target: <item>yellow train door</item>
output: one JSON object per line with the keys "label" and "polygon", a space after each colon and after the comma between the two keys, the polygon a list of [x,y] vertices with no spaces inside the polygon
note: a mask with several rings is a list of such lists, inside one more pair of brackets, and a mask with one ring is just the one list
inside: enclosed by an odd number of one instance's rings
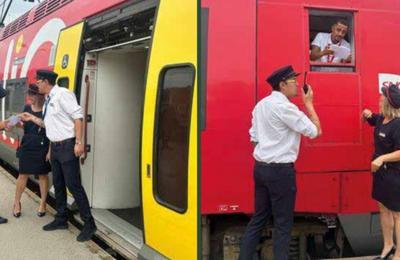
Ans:
{"label": "yellow train door", "polygon": [[142,195],[145,244],[165,257],[171,259],[189,260],[198,258],[198,220],[198,168],[197,109],[197,0],[161,0],[158,7],[148,66],[142,131],[141,166]]}
{"label": "yellow train door", "polygon": [[82,41],[82,37],[84,25],[84,21],[76,24],[69,27],[63,29],[60,33],[57,47],[55,63],[54,67],[54,71],[59,75],[58,80],[59,84],[63,87],[69,88],[71,91],[75,91],[76,80],[78,69],[78,65],[80,49]]}

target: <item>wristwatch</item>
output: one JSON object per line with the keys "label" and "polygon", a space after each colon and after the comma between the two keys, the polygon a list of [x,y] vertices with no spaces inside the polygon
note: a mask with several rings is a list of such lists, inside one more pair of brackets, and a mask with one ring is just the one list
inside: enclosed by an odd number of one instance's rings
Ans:
{"label": "wristwatch", "polygon": [[82,142],[78,141],[77,140],[75,144],[82,144]]}

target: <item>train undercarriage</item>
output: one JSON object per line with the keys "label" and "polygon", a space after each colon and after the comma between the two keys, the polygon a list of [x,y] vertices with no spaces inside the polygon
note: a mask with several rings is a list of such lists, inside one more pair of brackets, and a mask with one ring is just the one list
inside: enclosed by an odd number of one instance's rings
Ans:
{"label": "train undercarriage", "polygon": [[[382,244],[380,230],[378,214],[327,215],[307,214],[298,214],[295,218],[289,252],[290,259],[297,260],[350,257],[374,254],[378,253]],[[238,259],[240,248],[240,240],[251,217],[244,215],[208,215],[202,217],[202,259],[222,260],[231,260]],[[273,259],[273,222],[269,221],[262,232],[262,236],[253,260],[269,259]]]}

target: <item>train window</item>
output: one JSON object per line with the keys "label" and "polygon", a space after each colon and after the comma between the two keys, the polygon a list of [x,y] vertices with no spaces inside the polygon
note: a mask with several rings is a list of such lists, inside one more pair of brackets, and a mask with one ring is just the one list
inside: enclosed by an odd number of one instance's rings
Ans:
{"label": "train window", "polygon": [[63,78],[59,78],[57,81],[57,85],[61,87],[66,88],[68,89],[69,87],[69,78],[67,77],[61,77]]}
{"label": "train window", "polygon": [[7,118],[13,115],[21,113],[25,105],[25,93],[27,89],[27,83],[26,78],[22,78],[24,79],[17,79],[7,80],[6,84],[6,88],[8,93],[4,100],[5,104],[5,117]]}
{"label": "train window", "polygon": [[309,44],[310,66],[310,71],[337,72],[354,72],[355,66],[354,21],[352,12],[351,12],[316,10],[309,10]]}
{"label": "train window", "polygon": [[[27,86],[27,81],[25,77],[21,79],[12,79],[6,81],[6,89],[8,93],[6,97],[3,99],[5,111],[5,118],[9,118],[10,116],[18,114],[22,112],[24,107],[26,103],[25,101]],[[19,140],[23,134],[23,130],[19,128],[13,128],[11,132],[8,132],[8,135],[12,138]]]}
{"label": "train window", "polygon": [[176,211],[183,213],[187,210],[188,178],[189,133],[190,131],[191,111],[192,105],[195,70],[191,65],[184,65],[164,68],[160,75],[160,83],[157,101],[157,112],[155,136],[154,173],[154,185],[153,185],[155,196],[158,202]]}

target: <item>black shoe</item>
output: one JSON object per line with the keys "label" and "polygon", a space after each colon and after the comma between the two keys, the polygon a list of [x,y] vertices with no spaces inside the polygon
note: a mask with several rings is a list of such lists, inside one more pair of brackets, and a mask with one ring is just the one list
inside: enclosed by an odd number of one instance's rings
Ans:
{"label": "black shoe", "polygon": [[61,229],[66,229],[68,228],[68,224],[66,222],[62,222],[57,220],[54,220],[48,224],[44,226],[43,225],[43,230],[47,231],[51,231]]}
{"label": "black shoe", "polygon": [[375,260],[379,260],[383,259],[384,260],[388,260],[391,256],[395,254],[396,249],[394,245],[389,252],[384,256],[379,256],[372,259]]}
{"label": "black shoe", "polygon": [[20,211],[19,212],[15,212],[14,209],[15,209],[15,205],[14,204],[13,215],[16,219],[17,218],[21,217],[21,213],[22,207],[20,201],[19,203]]}
{"label": "black shoe", "polygon": [[46,211],[42,212],[38,211],[37,214],[38,217],[44,217],[46,215]]}
{"label": "black shoe", "polygon": [[8,220],[6,218],[0,217],[0,224],[3,224],[8,222]]}
{"label": "black shoe", "polygon": [[95,233],[97,229],[96,225],[92,222],[88,223],[85,223],[81,232],[77,237],[76,240],[80,242],[82,242],[86,241],[91,240]]}

